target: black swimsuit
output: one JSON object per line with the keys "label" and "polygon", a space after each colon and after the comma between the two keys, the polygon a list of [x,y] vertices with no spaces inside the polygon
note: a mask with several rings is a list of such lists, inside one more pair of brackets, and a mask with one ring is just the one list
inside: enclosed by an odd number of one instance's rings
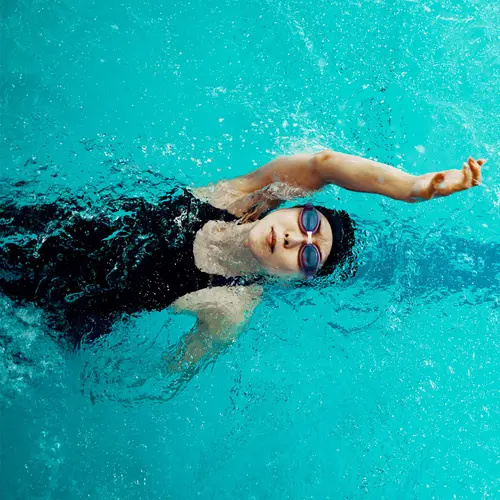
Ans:
{"label": "black swimsuit", "polygon": [[120,314],[163,309],[184,294],[212,286],[242,283],[240,279],[229,279],[204,273],[197,268],[194,261],[193,246],[196,233],[209,220],[233,221],[234,216],[197,199],[185,187],[171,190],[155,205],[140,198],[112,200],[97,214],[70,203],[57,203],[38,206],[0,205],[0,289],[13,300],[34,302],[47,310],[53,326],[68,335],[75,344],[84,336],[92,338],[105,333]]}

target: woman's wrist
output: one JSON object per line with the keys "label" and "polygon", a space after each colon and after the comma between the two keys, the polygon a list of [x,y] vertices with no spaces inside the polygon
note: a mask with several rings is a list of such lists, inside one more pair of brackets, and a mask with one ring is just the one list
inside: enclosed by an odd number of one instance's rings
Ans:
{"label": "woman's wrist", "polygon": [[408,201],[411,202],[425,201],[429,200],[434,197],[432,186],[436,177],[442,175],[439,173],[430,173],[428,174],[414,176],[413,183],[409,197]]}

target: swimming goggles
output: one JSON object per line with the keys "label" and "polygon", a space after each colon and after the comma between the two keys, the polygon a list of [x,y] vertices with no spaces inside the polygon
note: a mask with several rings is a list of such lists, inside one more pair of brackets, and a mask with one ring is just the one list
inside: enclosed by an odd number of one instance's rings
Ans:
{"label": "swimming goggles", "polygon": [[312,235],[318,231],[321,221],[320,213],[316,210],[311,202],[308,202],[302,209],[299,216],[299,226],[302,232],[308,236],[308,240],[307,244],[303,245],[299,251],[299,266],[304,274],[309,280],[318,271],[321,261],[321,254],[317,246],[312,243]]}

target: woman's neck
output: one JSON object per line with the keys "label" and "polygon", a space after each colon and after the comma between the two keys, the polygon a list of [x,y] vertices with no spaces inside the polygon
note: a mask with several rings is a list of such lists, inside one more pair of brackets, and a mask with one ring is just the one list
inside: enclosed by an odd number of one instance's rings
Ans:
{"label": "woman's neck", "polygon": [[239,224],[234,222],[208,221],[196,234],[193,250],[196,266],[202,271],[211,274],[216,274],[228,277],[256,274],[261,268],[245,244],[249,233],[255,223]]}

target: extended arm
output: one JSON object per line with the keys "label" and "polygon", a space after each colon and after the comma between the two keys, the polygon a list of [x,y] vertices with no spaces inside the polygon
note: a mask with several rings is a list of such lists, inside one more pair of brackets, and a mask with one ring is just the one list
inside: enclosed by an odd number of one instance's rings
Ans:
{"label": "extended arm", "polygon": [[259,212],[275,206],[279,203],[281,193],[287,194],[286,186],[296,189],[296,193],[288,189],[288,193],[299,195],[317,190],[329,184],[334,184],[349,190],[383,195],[398,200],[409,202],[421,201],[448,195],[481,184],[481,168],[485,161],[470,158],[465,162],[460,170],[449,170],[421,175],[412,175],[391,166],[356,156],[326,150],[316,154],[305,154],[278,158],[248,174],[229,181],[224,181],[215,186],[212,191],[220,205],[225,204],[235,215],[241,215],[249,210],[255,204],[260,203]]}
{"label": "extended arm", "polygon": [[317,190],[328,184],[334,184],[349,190],[383,195],[395,199],[408,202],[419,200],[428,200],[434,197],[443,196],[481,184],[481,167],[486,161],[469,158],[460,170],[450,170],[420,175],[412,175],[391,166],[356,156],[326,150],[314,155],[299,155],[278,158],[249,174],[231,181],[235,187],[243,191],[254,192],[276,182],[281,182],[308,190]]}

